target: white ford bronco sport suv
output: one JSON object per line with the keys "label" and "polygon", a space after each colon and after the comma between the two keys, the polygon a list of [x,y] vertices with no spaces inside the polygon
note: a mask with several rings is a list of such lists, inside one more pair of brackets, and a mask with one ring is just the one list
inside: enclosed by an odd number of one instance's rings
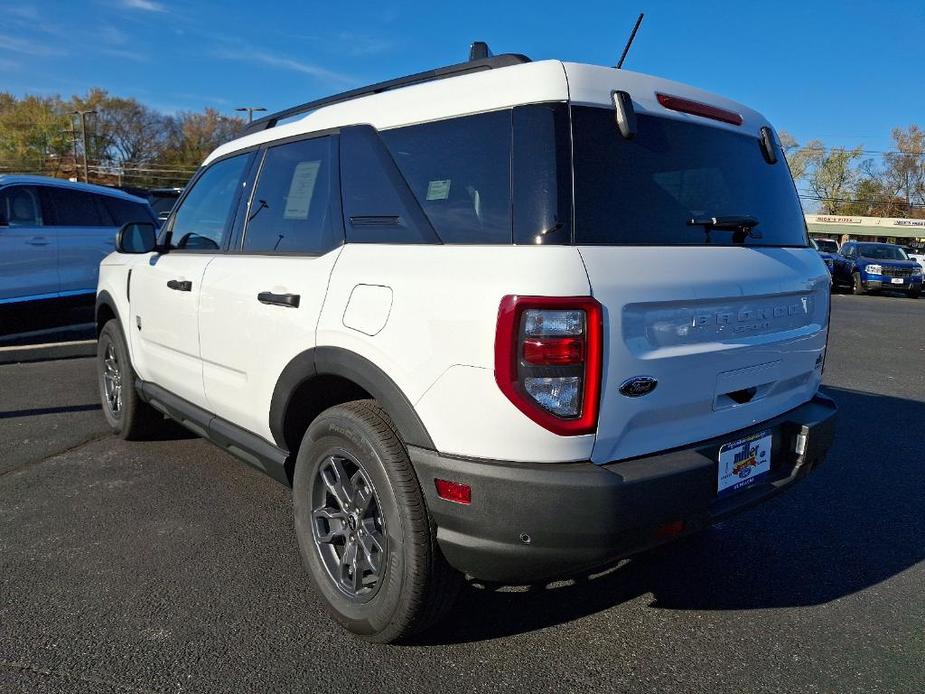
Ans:
{"label": "white ford bronco sport suv", "polygon": [[678,535],[695,532],[788,486],[822,462],[833,438],[835,405],[819,391],[828,334],[829,273],[809,243],[798,198],[774,131],[761,115],[735,102],[674,82],[626,71],[507,54],[479,59],[315,101],[256,121],[243,136],[215,150],[191,182],[158,235],[151,224],[125,225],[117,236],[117,251],[102,263],[97,304],[99,380],[105,414],[117,434],[139,439],[169,416],[293,489],[294,525],[305,566],[334,616],[350,631],[376,641],[395,641],[424,628],[446,612],[465,574],[485,583],[531,584],[595,569]]}

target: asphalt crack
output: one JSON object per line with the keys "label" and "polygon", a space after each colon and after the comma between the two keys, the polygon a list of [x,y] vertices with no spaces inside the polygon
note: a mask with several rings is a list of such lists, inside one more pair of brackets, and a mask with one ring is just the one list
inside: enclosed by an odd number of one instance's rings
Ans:
{"label": "asphalt crack", "polygon": [[41,464],[58,457],[72,452],[97,441],[110,437],[111,433],[98,433],[90,436],[81,441],[63,449],[54,452],[39,459],[25,462],[7,470],[0,471],[0,479],[13,473],[22,471]]}

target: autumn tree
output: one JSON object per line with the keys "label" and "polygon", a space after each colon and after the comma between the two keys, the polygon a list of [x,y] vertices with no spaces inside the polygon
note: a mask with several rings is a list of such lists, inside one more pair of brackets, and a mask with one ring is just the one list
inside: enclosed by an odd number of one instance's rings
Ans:
{"label": "autumn tree", "polygon": [[43,172],[51,168],[53,172],[61,169],[63,160],[71,150],[71,138],[66,132],[69,126],[62,102],[56,97],[29,96],[19,99],[9,93],[0,93],[0,169],[21,172]]}
{"label": "autumn tree", "polygon": [[807,178],[807,185],[818,200],[825,214],[838,214],[840,207],[851,199],[854,193],[855,185],[859,178],[859,170],[853,165],[863,152],[861,146],[851,149],[840,147],[827,148],[819,141],[814,140],[801,149],[806,152],[806,157],[811,169]]}
{"label": "autumn tree", "polygon": [[912,125],[907,128],[894,128],[892,132],[893,143],[895,150],[884,154],[882,180],[885,188],[889,189],[891,195],[898,197],[904,201],[904,213],[909,214],[915,205],[925,205],[925,132],[918,125]]}
{"label": "autumn tree", "polygon": [[202,113],[183,112],[169,118],[166,127],[166,142],[162,157],[164,163],[180,167],[198,167],[210,152],[220,145],[239,136],[245,125],[243,119],[223,115],[214,109],[208,108]]}
{"label": "autumn tree", "polygon": [[[792,176],[795,182],[798,183],[805,177],[809,167],[809,163],[808,156],[811,149],[801,147],[796,139],[788,131],[779,131],[779,140]],[[810,144],[818,143],[820,145],[817,140]]]}

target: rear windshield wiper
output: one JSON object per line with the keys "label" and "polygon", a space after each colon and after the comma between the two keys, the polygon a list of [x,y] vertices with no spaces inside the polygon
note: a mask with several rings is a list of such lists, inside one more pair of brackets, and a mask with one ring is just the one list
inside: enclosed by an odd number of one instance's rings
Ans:
{"label": "rear windshield wiper", "polygon": [[706,232],[708,243],[711,230],[728,231],[734,232],[733,241],[741,243],[746,237],[757,238],[762,238],[762,234],[753,228],[759,224],[759,219],[752,216],[744,215],[740,216],[704,217],[697,217],[688,219],[687,226],[702,226]]}

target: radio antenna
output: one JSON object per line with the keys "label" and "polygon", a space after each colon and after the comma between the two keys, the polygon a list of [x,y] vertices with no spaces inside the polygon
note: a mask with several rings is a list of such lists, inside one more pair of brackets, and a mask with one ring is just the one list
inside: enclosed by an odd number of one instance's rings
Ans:
{"label": "radio antenna", "polygon": [[635,38],[637,32],[640,26],[644,16],[644,13],[640,13],[637,19],[630,35],[617,64],[615,69],[622,69],[622,67],[628,52]]}

